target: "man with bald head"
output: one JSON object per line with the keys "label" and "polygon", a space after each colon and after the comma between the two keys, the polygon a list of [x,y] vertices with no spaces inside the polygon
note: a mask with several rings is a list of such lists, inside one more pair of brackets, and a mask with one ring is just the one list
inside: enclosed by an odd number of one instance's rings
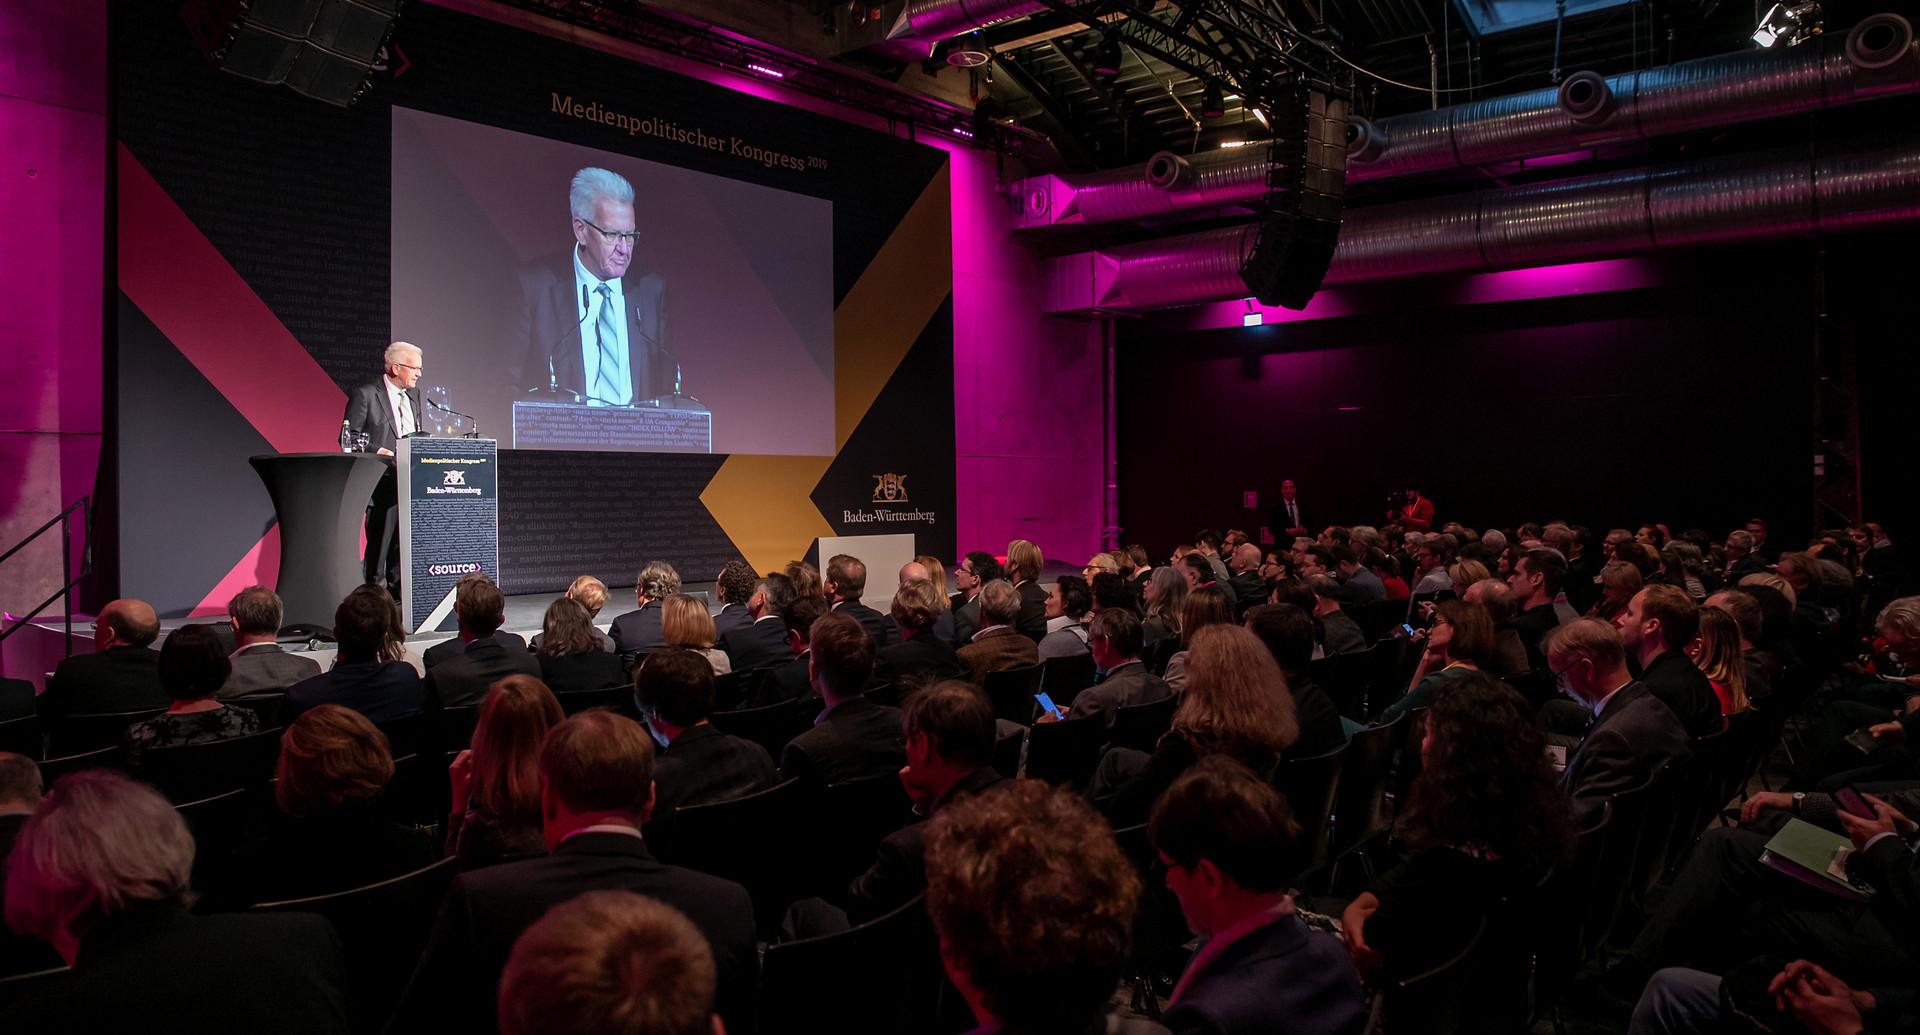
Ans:
{"label": "man with bald head", "polygon": [[[420,405],[415,389],[423,370],[423,351],[418,347],[402,340],[389,343],[383,355],[383,377],[357,388],[349,395],[344,417],[349,430],[367,435],[370,446],[382,455],[394,456],[398,440],[422,429]],[[365,581],[398,588],[397,480],[390,470],[374,488],[367,514],[366,537],[367,548],[363,563]]]}
{"label": "man with bald head", "polygon": [[159,621],[151,605],[136,599],[118,599],[106,605],[94,622],[95,653],[64,659],[55,669],[53,683],[38,701],[42,717],[76,714],[109,713],[168,708],[173,699],[161,689],[157,673],[158,653],[150,647],[159,634]]}
{"label": "man with bald head", "polygon": [[1261,559],[1260,548],[1250,543],[1242,543],[1235,548],[1229,559],[1229,567],[1233,574],[1227,584],[1235,598],[1237,611],[1243,614],[1250,608],[1264,603],[1269,593],[1267,582],[1259,573]]}

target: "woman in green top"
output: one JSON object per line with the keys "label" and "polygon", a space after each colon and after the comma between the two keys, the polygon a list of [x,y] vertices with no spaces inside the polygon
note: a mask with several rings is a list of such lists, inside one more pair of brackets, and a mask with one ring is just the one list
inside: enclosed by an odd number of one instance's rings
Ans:
{"label": "woman in green top", "polygon": [[1442,688],[1460,676],[1480,669],[1487,663],[1494,649],[1496,634],[1491,618],[1483,605],[1455,599],[1442,602],[1438,605],[1425,642],[1425,650],[1411,680],[1408,692],[1381,713],[1375,722],[1385,724],[1404,712],[1431,706]]}

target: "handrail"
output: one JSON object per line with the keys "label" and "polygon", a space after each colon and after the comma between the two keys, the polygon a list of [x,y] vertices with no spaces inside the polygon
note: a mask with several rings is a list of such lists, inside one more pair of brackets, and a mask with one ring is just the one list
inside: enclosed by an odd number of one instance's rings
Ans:
{"label": "handrail", "polygon": [[[11,636],[57,600],[66,597],[64,636],[66,656],[72,657],[72,620],[71,591],[92,572],[92,537],[94,513],[91,503],[91,495],[87,494],[65,508],[60,513],[0,555],[1,564],[57,525],[60,529],[63,585],[24,616],[15,619],[11,627],[0,628],[0,643]],[[81,511],[81,569],[77,575],[72,570],[72,515],[75,510]]]}

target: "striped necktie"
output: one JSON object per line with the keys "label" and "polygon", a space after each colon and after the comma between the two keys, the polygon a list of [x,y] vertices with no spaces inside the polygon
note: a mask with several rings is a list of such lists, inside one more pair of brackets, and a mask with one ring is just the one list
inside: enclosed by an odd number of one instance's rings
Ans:
{"label": "striped necktie", "polygon": [[621,394],[613,383],[618,370],[616,355],[618,340],[610,288],[607,284],[601,284],[596,290],[601,302],[596,321],[596,329],[599,348],[599,367],[592,394],[601,400],[611,400]]}

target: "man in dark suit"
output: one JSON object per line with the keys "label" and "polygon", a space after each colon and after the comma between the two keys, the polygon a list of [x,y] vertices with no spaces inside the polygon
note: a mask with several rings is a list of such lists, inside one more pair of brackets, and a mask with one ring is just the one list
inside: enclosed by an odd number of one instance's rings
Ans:
{"label": "man in dark suit", "polygon": [[173,699],[162,690],[157,676],[158,652],[149,648],[159,634],[159,622],[151,605],[136,599],[119,599],[106,605],[94,622],[95,653],[67,658],[55,667],[53,688],[39,697],[38,708],[43,718],[54,719],[69,714],[109,713],[168,708]]}
{"label": "man in dark suit", "polygon": [[1719,701],[1707,677],[1683,651],[1696,635],[1700,609],[1679,587],[1663,584],[1652,584],[1641,589],[1613,619],[1627,651],[1640,667],[1640,681],[1679,718],[1689,737],[1697,738],[1720,733],[1724,726]]}
{"label": "man in dark suit", "polygon": [[950,598],[950,607],[954,615],[953,645],[963,648],[982,627],[978,607],[978,594],[983,584],[1002,578],[1000,566],[993,556],[983,551],[973,551],[964,555],[955,569],[955,585],[959,591]]}
{"label": "man in dark suit", "polygon": [[754,620],[747,607],[756,590],[756,577],[752,569],[743,561],[735,560],[727,563],[716,578],[716,594],[722,605],[721,610],[713,616],[717,637],[723,640],[729,633],[747,628]]}
{"label": "man in dark suit", "polygon": [[1167,868],[1166,885],[1177,899],[1189,928],[1204,941],[1175,986],[1163,1023],[1172,1031],[1244,1035],[1280,1031],[1305,1035],[1357,1035],[1366,1028],[1367,1007],[1348,947],[1332,935],[1307,928],[1296,913],[1286,887],[1294,854],[1293,815],[1282,795],[1238,762],[1224,755],[1212,755],[1191,766],[1162,796],[1149,818],[1148,837]]}
{"label": "man in dark suit", "polygon": [[277,692],[319,674],[321,669],[315,660],[286,653],[276,642],[283,614],[281,597],[261,585],[244,588],[230,600],[227,608],[236,644],[230,656],[232,673],[217,695],[223,701],[250,694]]}
{"label": "man in dark suit", "polygon": [[637,572],[635,592],[638,609],[615,618],[611,630],[611,637],[624,662],[630,666],[639,654],[652,652],[666,646],[662,631],[662,601],[667,597],[680,592],[682,583],[677,571],[664,561],[650,561]]}
{"label": "man in dark suit", "polygon": [[987,673],[1039,664],[1037,644],[1014,627],[1022,608],[1022,598],[1006,580],[999,579],[984,584],[975,602],[979,607],[982,629],[974,635],[971,642],[959,648],[956,656],[967,669],[969,681],[982,685]]}
{"label": "man in dark suit", "polygon": [[1552,630],[1543,645],[1548,666],[1563,688],[1596,715],[1578,747],[1570,753],[1561,781],[1572,798],[1572,813],[1577,831],[1593,828],[1608,796],[1646,785],[1663,767],[1684,762],[1690,755],[1686,732],[1673,712],[1644,685],[1633,681],[1626,665],[1624,646],[1618,632],[1606,623],[1589,617]]}
{"label": "man in dark suit", "polygon": [[907,903],[925,889],[925,823],[939,808],[992,786],[1003,778],[991,765],[997,727],[992,703],[974,686],[957,680],[936,683],[915,694],[901,711],[908,766],[899,774],[920,820],[889,835],[879,844],[875,863],[852,882],[836,900],[853,924],[863,923]]}
{"label": "man in dark suit", "polygon": [[[423,369],[423,351],[408,342],[392,342],[383,353],[384,373],[380,380],[357,387],[349,396],[343,419],[351,431],[368,435],[369,442],[380,455],[394,456],[399,439],[422,429],[419,399],[414,391]],[[391,467],[376,485],[367,511],[366,552],[363,561],[364,581],[385,585],[397,592],[400,577],[397,530],[397,478]]]}
{"label": "man in dark suit", "polygon": [[568,194],[575,245],[521,271],[522,314],[508,345],[510,381],[524,391],[556,389],[562,401],[631,405],[676,391],[676,366],[672,356],[663,276],[632,262],[636,237],[633,188],[624,177],[591,166],[577,171]]}
{"label": "man in dark suit", "polygon": [[711,664],[700,654],[677,647],[654,653],[635,676],[635,702],[659,750],[654,773],[655,795],[654,818],[644,830],[660,856],[670,857],[669,839],[673,814],[680,807],[737,799],[775,786],[776,771],[769,753],[759,744],[721,732],[707,721],[714,702],[714,677]]}
{"label": "man in dark suit", "polygon": [[1545,636],[1561,622],[1553,606],[1566,576],[1566,560],[1554,551],[1538,549],[1530,551],[1516,562],[1506,581],[1515,600],[1516,616],[1500,626],[1514,629],[1519,635],[1533,671],[1539,672],[1545,661],[1541,644]]}
{"label": "man in dark suit", "polygon": [[833,611],[854,617],[868,633],[877,650],[899,641],[899,630],[889,617],[861,602],[866,585],[867,573],[865,564],[857,558],[842,554],[829,559],[823,585]]}
{"label": "man in dark suit", "polygon": [[685,914],[709,941],[718,971],[718,1009],[731,1030],[748,1030],[752,1014],[757,967],[752,906],[745,889],[730,881],[657,862],[640,833],[654,807],[654,750],[649,734],[636,722],[603,709],[572,716],[547,732],[539,758],[543,831],[551,855],[469,871],[454,879],[421,959],[390,1026],[390,1031],[493,1031],[495,1026],[496,984],[516,938],[552,907],[593,890],[629,890],[661,901]]}
{"label": "man in dark suit", "polygon": [[1227,585],[1235,600],[1237,611],[1242,614],[1250,608],[1262,604],[1267,600],[1270,590],[1266,580],[1260,573],[1261,554],[1258,547],[1249,542],[1236,547],[1229,561],[1230,569],[1234,572]]}
{"label": "man in dark suit", "polygon": [[504,616],[504,594],[484,573],[476,572],[463,577],[457,585],[453,609],[466,650],[427,672],[424,689],[424,710],[434,712],[447,708],[479,706],[493,682],[518,673],[541,679],[540,659],[522,649],[512,649],[493,638]]}
{"label": "man in dark suit", "polygon": [[382,661],[379,656],[390,626],[392,602],[378,587],[363,587],[349,594],[336,609],[333,631],[339,653],[332,668],[288,688],[284,719],[289,723],[304,711],[321,704],[337,704],[353,709],[375,724],[419,714],[422,710],[422,683],[413,666],[404,661]]}
{"label": "man in dark suit", "polygon": [[1298,499],[1297,487],[1292,479],[1285,479],[1281,484],[1281,501],[1269,510],[1268,527],[1277,542],[1284,543],[1289,537],[1311,536],[1311,525],[1306,519],[1307,515]]}
{"label": "man in dark suit", "polygon": [[810,636],[814,623],[828,613],[824,602],[816,596],[796,597],[780,615],[779,621],[786,634],[789,659],[778,664],[765,666],[753,678],[746,707],[761,707],[811,697],[816,694],[812,681]]}
{"label": "man in dark suit", "polygon": [[[423,664],[430,671],[446,661],[461,656],[474,641],[468,639],[464,633],[459,633],[430,647],[422,655]],[[527,653],[532,649],[527,640],[515,633],[502,629],[497,629],[489,636],[484,638],[491,640],[507,651]],[[610,641],[603,636],[603,648]],[[537,646],[537,635],[532,646]]]}
{"label": "man in dark suit", "polygon": [[796,778],[830,784],[896,773],[906,761],[898,709],[874,704],[862,695],[876,661],[872,640],[856,620],[844,614],[828,614],[815,621],[811,628],[809,661],[812,685],[826,703],[813,728],[789,741],[781,754],[780,773],[782,780]]}
{"label": "man in dark suit", "polygon": [[723,635],[717,645],[728,656],[732,671],[742,672],[790,661],[793,657],[782,615],[796,598],[792,583],[785,575],[772,572],[748,599],[747,610],[750,621],[746,626]]}
{"label": "man in dark suit", "polygon": [[[1108,608],[1095,614],[1089,630],[1088,646],[1098,671],[1104,674],[1095,685],[1079,692],[1067,707],[1066,720],[1100,714],[1110,726],[1118,709],[1157,702],[1169,697],[1172,691],[1164,681],[1147,670],[1139,656],[1144,645],[1142,623],[1132,611],[1122,608]],[[1048,715],[1039,721],[1049,721]]]}
{"label": "man in dark suit", "polygon": [[1292,604],[1265,604],[1249,610],[1245,617],[1245,627],[1263,642],[1281,670],[1293,702],[1299,737],[1290,749],[1294,757],[1307,758],[1324,754],[1345,744],[1348,738],[1337,707],[1328,694],[1314,683],[1308,673],[1313,647],[1312,619],[1304,609]]}

